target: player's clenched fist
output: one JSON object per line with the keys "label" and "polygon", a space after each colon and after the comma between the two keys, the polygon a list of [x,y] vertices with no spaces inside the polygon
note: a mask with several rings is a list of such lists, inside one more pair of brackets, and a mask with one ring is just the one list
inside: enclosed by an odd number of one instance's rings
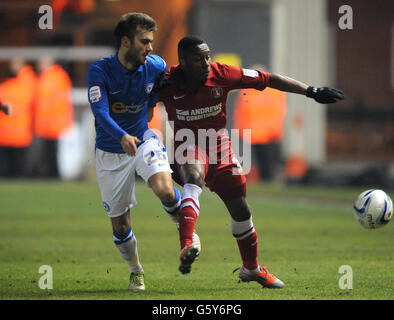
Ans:
{"label": "player's clenched fist", "polygon": [[310,86],[309,86],[306,93],[306,96],[312,98],[319,103],[326,104],[334,103],[338,101],[339,100],[343,100],[344,98],[344,93],[341,91],[337,89],[325,87],[318,88]]}
{"label": "player's clenched fist", "polygon": [[135,156],[137,151],[137,145],[140,141],[137,137],[127,134],[123,136],[120,143],[125,153],[129,155],[130,156]]}

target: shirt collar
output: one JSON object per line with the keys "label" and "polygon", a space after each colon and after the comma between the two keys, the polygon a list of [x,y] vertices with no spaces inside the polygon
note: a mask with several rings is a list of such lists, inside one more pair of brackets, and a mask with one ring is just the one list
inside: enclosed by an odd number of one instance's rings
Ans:
{"label": "shirt collar", "polygon": [[131,75],[135,73],[135,72],[142,73],[143,71],[143,65],[140,65],[135,71],[131,72],[121,64],[118,58],[118,54],[117,53],[114,55],[114,59],[116,67],[123,73],[121,74],[130,75]]}
{"label": "shirt collar", "polygon": [[[173,67],[172,77],[174,77],[170,80],[172,80],[177,84],[175,85],[183,91],[187,91],[188,89],[188,87],[186,85],[186,81],[185,76],[179,64]],[[201,87],[206,86],[210,86],[211,84],[210,80],[213,78],[212,69],[211,67],[207,81],[205,83],[201,83],[200,86]]]}

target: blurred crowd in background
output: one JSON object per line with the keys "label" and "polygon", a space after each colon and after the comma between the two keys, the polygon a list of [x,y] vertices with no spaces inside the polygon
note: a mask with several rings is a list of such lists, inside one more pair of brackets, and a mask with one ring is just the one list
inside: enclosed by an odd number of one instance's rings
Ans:
{"label": "blurred crowd in background", "polygon": [[[248,177],[250,181],[281,181],[335,185],[372,185],[394,188],[394,32],[393,1],[383,0],[379,7],[367,0],[350,0],[346,2],[353,10],[353,29],[344,31],[338,28],[338,9],[343,3],[339,0],[171,0],[167,1],[155,0],[53,0],[48,2],[39,0],[1,0],[0,7],[0,102],[12,104],[11,116],[0,111],[0,177],[74,179],[87,178],[94,165],[94,121],[90,113],[86,90],[86,72],[89,64],[103,56],[114,53],[112,30],[122,13],[135,11],[146,12],[156,19],[158,26],[154,43],[154,52],[164,58],[169,66],[177,64],[177,42],[188,33],[197,34],[204,38],[211,47],[213,60],[235,65],[289,75],[312,85],[338,87],[346,93],[346,100],[328,109],[273,90],[262,91],[240,90],[229,97],[228,128],[253,129],[249,142],[252,147],[253,167]],[[44,30],[39,28],[39,7],[49,5],[52,10],[52,29]],[[151,127],[165,131],[166,114],[159,104]]]}
{"label": "blurred crowd in background", "polygon": [[[0,114],[0,177],[36,177],[59,178],[58,159],[57,161],[58,140],[67,130],[71,130],[74,122],[74,110],[71,97],[72,84],[68,73],[50,57],[44,56],[38,60],[34,70],[23,58],[19,57],[14,58],[10,61],[8,78],[0,84],[0,99],[11,106],[11,110],[9,116],[4,113]],[[34,142],[35,147],[31,148]]]}

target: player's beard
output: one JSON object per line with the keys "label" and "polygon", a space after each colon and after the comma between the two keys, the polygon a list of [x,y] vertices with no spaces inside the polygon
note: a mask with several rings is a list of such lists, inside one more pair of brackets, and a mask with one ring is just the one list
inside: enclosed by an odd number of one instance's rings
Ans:
{"label": "player's beard", "polygon": [[144,56],[139,51],[134,48],[131,48],[126,52],[125,57],[126,62],[131,64],[137,67],[141,65],[146,63],[146,60]]}

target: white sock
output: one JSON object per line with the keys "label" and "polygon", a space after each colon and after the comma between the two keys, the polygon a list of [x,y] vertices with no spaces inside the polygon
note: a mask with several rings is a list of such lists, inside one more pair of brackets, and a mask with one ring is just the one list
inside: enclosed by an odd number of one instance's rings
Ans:
{"label": "white sock", "polygon": [[198,217],[200,210],[199,197],[202,192],[202,189],[198,186],[194,184],[184,184],[184,187],[181,198],[182,201],[181,208],[188,206],[190,206],[194,209]]}
{"label": "white sock", "polygon": [[252,233],[255,231],[252,219],[252,215],[249,219],[242,221],[238,222],[231,218],[231,230],[233,235],[237,240],[241,240],[247,237]]}
{"label": "white sock", "polygon": [[136,238],[130,228],[128,232],[124,235],[120,235],[114,231],[114,242],[120,253],[123,259],[125,260],[129,267],[130,272],[134,272],[143,271],[142,265],[140,264],[138,254],[137,246],[137,242]]}

